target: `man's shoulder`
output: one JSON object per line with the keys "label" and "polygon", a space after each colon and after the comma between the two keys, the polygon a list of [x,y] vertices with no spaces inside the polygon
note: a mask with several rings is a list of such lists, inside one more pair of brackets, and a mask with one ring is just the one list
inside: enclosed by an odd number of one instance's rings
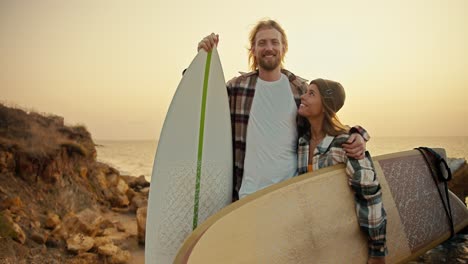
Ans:
{"label": "man's shoulder", "polygon": [[258,77],[258,71],[254,71],[250,72],[239,72],[240,75],[233,78],[228,81],[227,84],[228,87],[237,87],[244,86],[249,83],[252,78],[254,78]]}
{"label": "man's shoulder", "polygon": [[297,75],[296,75],[290,71],[286,69],[282,69],[281,72],[287,76],[290,82],[297,82],[303,84],[305,83],[306,85],[308,82],[308,80]]}

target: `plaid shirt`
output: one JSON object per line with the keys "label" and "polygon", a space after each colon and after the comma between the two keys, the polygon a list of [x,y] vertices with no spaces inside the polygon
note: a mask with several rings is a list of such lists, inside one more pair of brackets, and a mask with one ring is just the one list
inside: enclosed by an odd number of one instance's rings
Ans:
{"label": "plaid shirt", "polygon": [[[369,153],[366,150],[366,158],[359,160],[347,157],[345,152],[341,146],[348,138],[349,134],[343,134],[335,137],[327,135],[321,142],[314,151],[312,162],[313,171],[329,166],[341,163],[346,164],[346,172],[349,177],[349,183],[355,193],[356,209],[360,225],[362,230],[367,233],[369,241],[369,256],[383,256],[387,255],[386,240],[386,214],[382,204],[382,196],[380,184],[377,179],[373,163]],[[300,175],[307,172],[309,156],[309,136],[306,135],[299,138],[298,143],[298,169]],[[368,134],[364,130],[363,134]]]}

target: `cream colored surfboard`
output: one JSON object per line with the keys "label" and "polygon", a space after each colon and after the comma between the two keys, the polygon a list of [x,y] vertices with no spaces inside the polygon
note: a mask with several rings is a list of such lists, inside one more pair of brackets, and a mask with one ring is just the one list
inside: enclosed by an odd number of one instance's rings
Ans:
{"label": "cream colored surfboard", "polygon": [[[179,251],[175,263],[328,263],[366,263],[368,255],[366,238],[359,228],[355,210],[354,198],[343,165],[337,165],[311,173],[299,176],[257,192],[229,206],[210,218],[191,234]],[[374,162],[383,193],[383,202],[388,216],[387,233],[387,243],[389,251],[386,263],[403,263],[420,255],[449,238],[450,234],[449,223],[439,196],[436,185],[422,156],[418,151],[414,150],[375,157]],[[455,222],[455,230],[459,231],[468,225],[468,209],[454,194],[450,193],[450,200]]]}

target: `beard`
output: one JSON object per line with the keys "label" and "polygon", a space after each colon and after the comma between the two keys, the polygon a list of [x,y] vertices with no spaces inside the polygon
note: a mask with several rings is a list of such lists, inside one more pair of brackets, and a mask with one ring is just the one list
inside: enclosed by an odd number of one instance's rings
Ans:
{"label": "beard", "polygon": [[272,71],[276,69],[280,64],[281,62],[281,58],[277,56],[280,54],[277,54],[274,58],[270,59],[266,59],[265,57],[261,56],[258,62],[259,63],[259,67],[267,71]]}

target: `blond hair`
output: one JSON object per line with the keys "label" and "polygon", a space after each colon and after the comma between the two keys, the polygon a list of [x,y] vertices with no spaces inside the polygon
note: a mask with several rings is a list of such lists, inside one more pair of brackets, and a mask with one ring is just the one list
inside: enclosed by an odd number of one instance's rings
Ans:
{"label": "blond hair", "polygon": [[250,32],[249,38],[250,44],[250,48],[248,49],[249,53],[249,66],[252,71],[255,71],[258,67],[258,62],[254,55],[254,49],[256,37],[257,33],[261,30],[266,29],[275,29],[280,32],[281,36],[282,36],[281,41],[283,48],[284,52],[282,54],[280,67],[283,68],[284,57],[288,49],[288,43],[286,34],[284,30],[276,21],[272,20],[263,20],[258,22],[254,28]]}

